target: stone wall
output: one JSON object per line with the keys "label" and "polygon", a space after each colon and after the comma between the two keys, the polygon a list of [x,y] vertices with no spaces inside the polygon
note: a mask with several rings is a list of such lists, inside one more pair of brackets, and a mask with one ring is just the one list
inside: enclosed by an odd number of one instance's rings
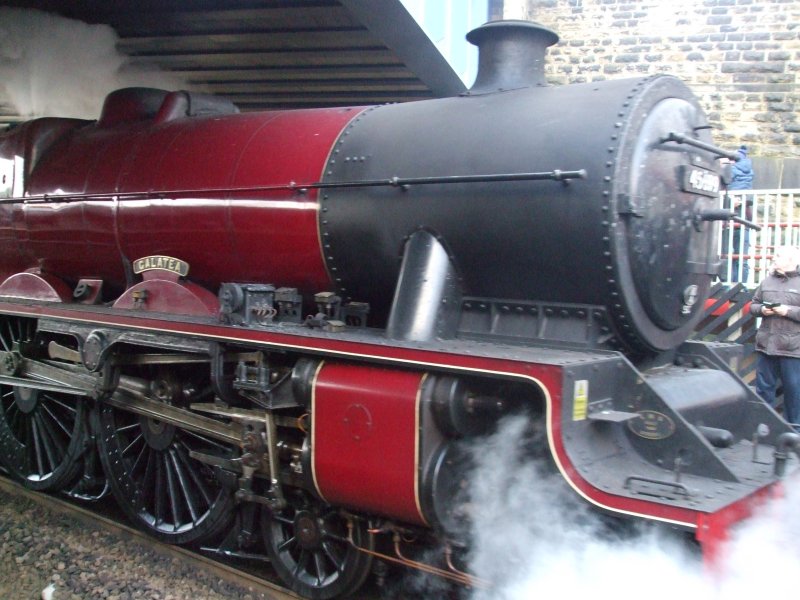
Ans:
{"label": "stone wall", "polygon": [[756,187],[800,187],[800,44],[800,0],[504,0],[503,17],[536,21],[558,32],[562,41],[548,50],[546,74],[550,83],[559,84],[666,73],[680,77],[695,91],[715,128],[714,139],[719,144],[732,149],[743,143],[748,145],[758,167]]}

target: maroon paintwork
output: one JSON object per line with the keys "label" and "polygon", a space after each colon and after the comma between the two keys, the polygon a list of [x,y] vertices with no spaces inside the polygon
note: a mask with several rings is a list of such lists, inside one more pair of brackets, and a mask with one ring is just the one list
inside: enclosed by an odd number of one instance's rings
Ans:
{"label": "maroon paintwork", "polygon": [[175,314],[215,317],[219,311],[219,302],[216,295],[192,282],[180,281],[177,275],[161,269],[156,269],[142,273],[143,281],[126,290],[114,303],[114,308],[127,309],[136,309]]}
{"label": "maroon paintwork", "polygon": [[66,302],[72,299],[71,290],[61,281],[55,278],[31,272],[23,272],[11,276],[0,284],[0,296],[14,298],[34,298],[46,302]]}
{"label": "maroon paintwork", "polygon": [[[317,190],[293,190],[282,186],[318,182],[338,136],[360,109],[338,108],[176,118],[171,120],[142,119],[104,125],[105,121],[76,127],[74,121],[57,129],[35,158],[28,159],[25,196],[108,194],[105,198],[23,203],[6,202],[0,205],[0,278],[34,267],[74,285],[79,278],[100,278],[117,295],[126,287],[124,262],[155,254],[173,256],[191,264],[190,279],[214,292],[221,281],[271,282],[313,293],[331,288],[321,252],[317,221]],[[27,128],[0,138],[0,158],[7,160],[30,154],[38,136]]]}
{"label": "maroon paintwork", "polygon": [[425,524],[419,505],[416,482],[417,476],[416,456],[419,437],[417,423],[417,397],[424,375],[420,373],[361,366],[326,363],[319,372],[314,385],[312,446],[314,479],[321,496],[331,503],[392,516],[409,523]]}

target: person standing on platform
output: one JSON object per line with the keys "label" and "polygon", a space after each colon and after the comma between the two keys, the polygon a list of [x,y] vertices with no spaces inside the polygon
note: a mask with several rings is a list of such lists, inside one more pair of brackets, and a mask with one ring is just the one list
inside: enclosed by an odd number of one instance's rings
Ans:
{"label": "person standing on platform", "polygon": [[756,337],[755,349],[758,354],[756,382],[756,392],[771,406],[775,406],[778,383],[782,383],[784,403],[783,414],[785,420],[800,428],[800,274],[797,269],[800,264],[800,249],[793,246],[783,246],[776,250],[770,274],[757,286],[750,308],[751,314],[762,318]]}
{"label": "person standing on platform", "polygon": [[[747,146],[743,145],[737,150],[735,162],[731,166],[731,181],[727,187],[728,191],[745,190],[752,189],[754,174],[752,161],[748,156]],[[741,257],[749,253],[750,230],[739,224],[732,224],[733,228],[732,247],[732,253]],[[731,262],[731,281],[736,282],[740,281],[747,282],[749,273],[749,261],[745,258],[734,258]],[[736,215],[751,221],[753,200],[751,194],[745,194],[736,199],[733,208]],[[741,208],[743,201],[745,205],[744,214]],[[739,277],[740,266],[741,264],[741,278]]]}
{"label": "person standing on platform", "polygon": [[745,190],[752,189],[754,174],[752,161],[748,156],[748,151],[747,146],[743,145],[736,152],[737,157],[731,167],[731,181],[728,186],[728,190]]}

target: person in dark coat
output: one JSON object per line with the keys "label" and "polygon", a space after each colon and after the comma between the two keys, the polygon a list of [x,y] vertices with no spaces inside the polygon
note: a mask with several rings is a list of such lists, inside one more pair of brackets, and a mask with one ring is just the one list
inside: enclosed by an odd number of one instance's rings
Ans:
{"label": "person in dark coat", "polygon": [[791,246],[777,248],[770,274],[757,286],[750,308],[751,314],[761,317],[761,323],[757,332],[755,348],[758,355],[756,383],[756,391],[770,406],[775,406],[778,383],[782,382],[784,403],[783,416],[790,423],[796,426],[800,425],[800,274],[797,269],[800,262],[800,249]]}

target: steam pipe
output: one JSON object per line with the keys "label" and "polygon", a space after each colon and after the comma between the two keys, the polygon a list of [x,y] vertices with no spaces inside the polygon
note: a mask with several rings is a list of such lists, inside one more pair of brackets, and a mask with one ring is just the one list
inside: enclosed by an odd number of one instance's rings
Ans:
{"label": "steam pipe", "polygon": [[351,520],[348,520],[348,542],[357,550],[365,554],[390,562],[411,568],[455,582],[467,587],[475,587],[486,588],[490,587],[488,582],[457,570],[453,571],[443,569],[407,558],[402,553],[400,549],[400,537],[396,531],[393,535],[393,543],[396,556],[368,549],[358,545],[353,538],[353,525]]}
{"label": "steam pipe", "polygon": [[755,230],[757,231],[761,230],[761,226],[753,222],[737,216],[733,211],[726,209],[704,209],[706,210],[698,211],[695,215],[695,219],[697,222],[708,221],[733,221]]}
{"label": "steam pipe", "polygon": [[693,137],[675,132],[671,132],[665,137],[661,139],[662,143],[667,142],[675,142],[681,144],[686,144],[712,153],[719,157],[727,158],[732,160],[736,160],[736,153],[729,152],[720,148],[717,146],[698,140]]}
{"label": "steam pipe", "polygon": [[408,178],[395,176],[383,179],[334,182],[289,183],[264,186],[255,186],[220,188],[206,188],[110,193],[47,194],[5,198],[0,198],[0,204],[30,203],[97,201],[118,201],[185,196],[262,192],[269,191],[295,191],[302,194],[311,189],[357,188],[370,187],[395,187],[404,188],[411,185],[420,185],[528,181],[559,181],[565,184],[571,179],[587,179],[586,169],[566,170],[557,169],[552,171],[535,172],[504,173],[469,175],[454,175]]}

